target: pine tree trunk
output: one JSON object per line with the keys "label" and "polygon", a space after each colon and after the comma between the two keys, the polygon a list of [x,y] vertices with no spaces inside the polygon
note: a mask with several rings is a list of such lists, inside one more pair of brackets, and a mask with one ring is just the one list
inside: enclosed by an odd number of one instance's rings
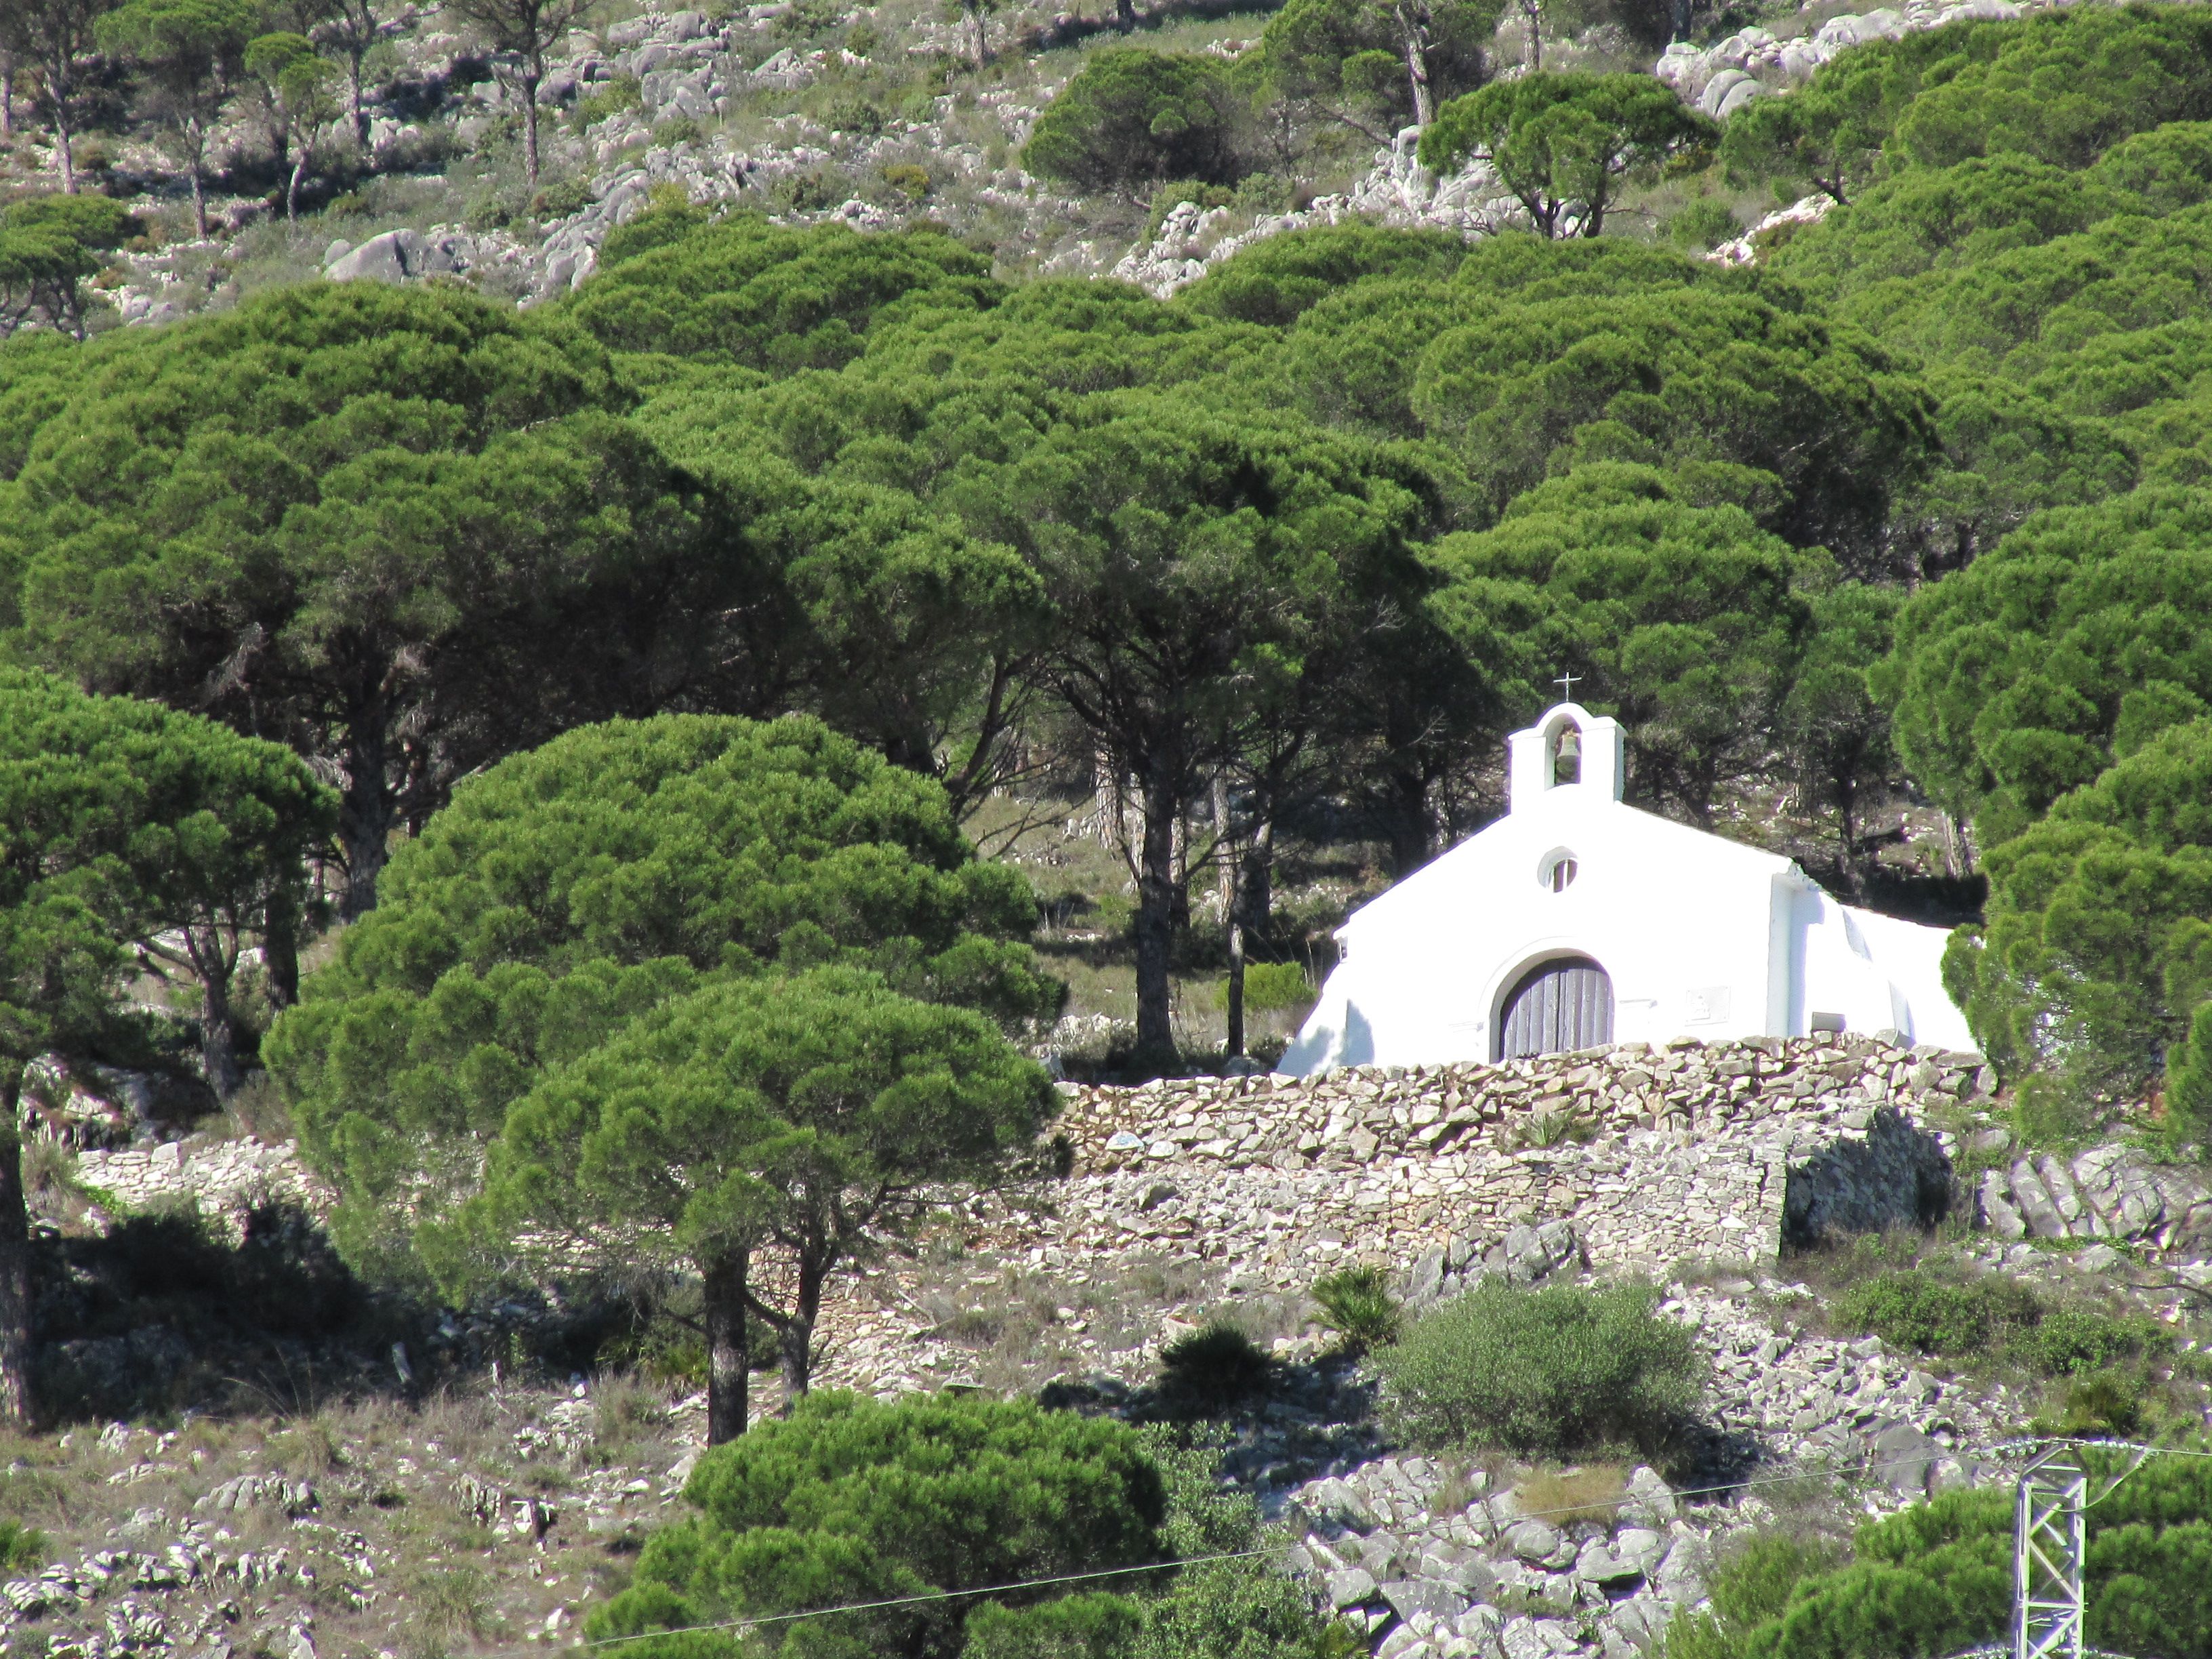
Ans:
{"label": "pine tree trunk", "polygon": [[357,147],[366,154],[370,147],[369,123],[363,106],[362,95],[362,70],[365,51],[353,48],[349,53],[349,108]]}
{"label": "pine tree trunk", "polygon": [[1410,83],[1416,125],[1426,128],[1435,118],[1425,46],[1419,20],[1406,15],[1402,4],[1398,11],[1402,49]]}
{"label": "pine tree trunk", "polygon": [[797,1287],[793,1316],[778,1330],[781,1370],[785,1387],[787,1412],[807,1394],[811,1386],[811,1338],[818,1317],[825,1267],[802,1251],[797,1264]]}
{"label": "pine tree trunk", "polygon": [[14,134],[14,83],[15,63],[11,54],[0,52],[0,140],[12,140]]}
{"label": "pine tree trunk", "polygon": [[1271,810],[1256,824],[1248,842],[1240,849],[1237,917],[1249,933],[1255,934],[1265,943],[1271,935],[1273,820]]}
{"label": "pine tree trunk", "polygon": [[526,175],[528,186],[535,192],[538,185],[540,167],[538,107],[536,102],[538,89],[542,79],[542,68],[533,66],[524,76],[525,101]]}
{"label": "pine tree trunk", "polygon": [[187,125],[186,132],[191,151],[189,170],[195,222],[198,239],[204,241],[210,237],[204,179],[204,145],[203,137],[196,122]]}
{"label": "pine tree trunk", "polygon": [[1389,842],[1393,877],[1401,880],[1427,862],[1431,849],[1431,827],[1428,811],[1426,781],[1414,766],[1409,763],[1393,766],[1389,775],[1385,809],[1389,823]]}
{"label": "pine tree trunk", "polygon": [[226,976],[219,971],[203,970],[203,1002],[201,1018],[201,1052],[204,1078],[220,1102],[227,1103],[237,1093],[244,1080],[237,1057],[237,1036],[234,1012],[230,1002]]}
{"label": "pine tree trunk", "polygon": [[1839,768],[1834,781],[1840,842],[1840,868],[1848,898],[1854,903],[1864,902],[1866,886],[1859,843],[1857,793],[1849,768]]}
{"label": "pine tree trunk", "polygon": [[1228,942],[1227,1018],[1224,1057],[1233,1059],[1244,1054],[1244,937],[1238,914],[1240,848],[1226,778],[1217,774],[1212,787],[1217,895]]}
{"label": "pine tree trunk", "polygon": [[1137,18],[1133,0],[1116,0],[1116,23],[1119,32],[1125,35],[1132,33],[1137,26]]}
{"label": "pine tree trunk", "polygon": [[19,1109],[24,1066],[21,1060],[11,1060],[0,1063],[0,1422],[28,1427],[34,1412],[31,1378],[32,1338],[31,1249],[22,1179]]}
{"label": "pine tree trunk", "polygon": [[1167,766],[1155,758],[1142,781],[1143,818],[1139,868],[1139,902],[1135,921],[1137,1018],[1137,1057],[1140,1065],[1166,1073],[1176,1064],[1170,1017],[1170,968],[1176,894],[1176,829],[1180,802]]}
{"label": "pine tree trunk", "polygon": [[64,193],[73,194],[77,191],[72,138],[62,112],[63,101],[58,94],[49,99],[55,105],[54,130],[58,155],[60,165]]}
{"label": "pine tree trunk", "polygon": [[1228,1058],[1240,1058],[1245,1054],[1244,1006],[1245,968],[1244,932],[1241,922],[1232,921],[1229,928],[1228,1010],[1225,1051]]}
{"label": "pine tree trunk", "polygon": [[745,1432],[749,1420],[750,1334],[746,1301],[747,1255],[736,1251],[708,1265],[702,1274],[708,1370],[708,1444],[724,1444]]}
{"label": "pine tree trunk", "polygon": [[345,782],[340,801],[338,837],[346,867],[347,883],[340,914],[349,921],[375,908],[378,880],[386,857],[386,844],[395,815],[386,780],[386,735],[380,702],[372,701],[356,711],[349,723]]}
{"label": "pine tree trunk", "polygon": [[288,884],[281,887],[264,906],[262,936],[264,963],[270,1000],[279,1010],[294,1006],[299,1000],[298,939],[300,921],[296,895]]}

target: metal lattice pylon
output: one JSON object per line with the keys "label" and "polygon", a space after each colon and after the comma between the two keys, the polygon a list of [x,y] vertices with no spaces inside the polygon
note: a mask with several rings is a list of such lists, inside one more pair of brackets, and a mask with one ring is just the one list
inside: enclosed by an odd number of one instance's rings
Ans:
{"label": "metal lattice pylon", "polygon": [[2021,1474],[2017,1489],[2014,1577],[2015,1586],[2014,1659],[2045,1659],[2045,1655],[2081,1659],[2084,1652],[2083,1570],[2086,1551],[2085,1509],[2087,1504],[2087,1475],[2081,1458],[2069,1447],[2057,1447],[2036,1458]]}

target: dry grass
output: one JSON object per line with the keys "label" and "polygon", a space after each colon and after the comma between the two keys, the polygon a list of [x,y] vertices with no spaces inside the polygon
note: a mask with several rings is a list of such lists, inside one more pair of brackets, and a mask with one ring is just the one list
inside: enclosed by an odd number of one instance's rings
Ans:
{"label": "dry grass", "polygon": [[1616,1517],[1625,1498],[1626,1471],[1617,1464],[1598,1464],[1539,1473],[1525,1477],[1515,1489],[1515,1500],[1522,1513],[1540,1516],[1558,1527],[1581,1522],[1609,1525]]}
{"label": "dry grass", "polygon": [[1127,1356],[1158,1343],[1170,1317],[1188,1325],[1229,1318],[1264,1346],[1276,1336],[1296,1334],[1306,1322],[1304,1298],[1292,1296],[1230,1297],[1217,1267],[1164,1253],[1092,1262],[1087,1268],[1064,1273],[1044,1272],[957,1250],[942,1235],[922,1251],[902,1299],[933,1322],[935,1339],[968,1351],[970,1381],[997,1393],[1025,1393],[1072,1370],[1131,1368]]}

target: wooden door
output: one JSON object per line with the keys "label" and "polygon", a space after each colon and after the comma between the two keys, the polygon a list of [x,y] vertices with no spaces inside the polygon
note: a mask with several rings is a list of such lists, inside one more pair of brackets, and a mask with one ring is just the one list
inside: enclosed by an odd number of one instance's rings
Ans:
{"label": "wooden door", "polygon": [[1499,1060],[1595,1047],[1612,1042],[1613,1001],[1608,975],[1595,962],[1576,957],[1543,963],[1523,976],[1505,1000],[1499,1023]]}

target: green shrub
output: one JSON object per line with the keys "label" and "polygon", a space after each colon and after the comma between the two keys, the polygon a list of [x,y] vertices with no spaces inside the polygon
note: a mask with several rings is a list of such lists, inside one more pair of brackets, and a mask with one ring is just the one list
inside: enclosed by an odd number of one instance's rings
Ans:
{"label": "green shrub", "polygon": [[[1296,963],[1255,963],[1246,965],[1244,984],[1244,1007],[1248,1012],[1273,1012],[1303,1007],[1311,1003],[1316,994],[1302,967]],[[1225,978],[1216,989],[1216,1007],[1225,1012],[1229,1003],[1229,985]]]}
{"label": "green shrub", "polygon": [[[1714,1576],[1712,1619],[1678,1620],[1668,1640],[1667,1659],[1926,1659],[2002,1638],[2012,1615],[2013,1493],[2000,1486],[1955,1491],[1858,1529],[1855,1560],[1823,1571],[1802,1571],[1786,1544],[1764,1545],[1765,1559],[1736,1577],[1729,1561]],[[2166,1656],[2202,1655],[2212,1645],[2212,1459],[2155,1458],[2087,1511],[2087,1633],[2090,1642],[2108,1651]]]}
{"label": "green shrub", "polygon": [[968,1620],[961,1659],[1126,1659],[1144,1626],[1143,1607],[1125,1595],[1093,1591],[1019,1608],[996,1602],[980,1607]]}
{"label": "green shrub", "polygon": [[2163,1352],[2172,1345],[2170,1333],[2148,1318],[2118,1316],[2075,1306],[2049,1309],[2031,1329],[2020,1334],[2012,1344],[2014,1356],[2048,1376],[2078,1376],[2104,1370],[2124,1360]]}
{"label": "green shrub", "polygon": [[1234,141],[1240,103],[1229,66],[1214,58],[1122,46],[1095,52],[1038,117],[1023,153],[1023,162],[1032,173],[1085,191],[1137,191],[1165,179],[1188,179],[1227,185],[1239,171]]}
{"label": "green shrub", "polygon": [[1162,1386],[1164,1395],[1176,1403],[1209,1414],[1230,1409],[1265,1388],[1272,1373],[1272,1362],[1243,1330],[1226,1322],[1216,1321],[1170,1343],[1162,1353]]}
{"label": "green shrub", "polygon": [[1845,1553],[1837,1541],[1788,1531],[1756,1534],[1723,1557],[1708,1587],[1715,1614],[1727,1628],[1746,1630],[1781,1615],[1797,1584],[1804,1579],[1832,1571],[1842,1564]]}
{"label": "green shrub", "polygon": [[529,210],[532,216],[541,221],[564,218],[579,212],[593,200],[588,184],[583,179],[567,179],[550,183],[539,189],[531,199]]}
{"label": "green shrub", "polygon": [[864,58],[871,57],[881,44],[881,36],[874,26],[863,22],[856,25],[848,31],[845,42],[845,49],[857,56]]}
{"label": "green shrub", "polygon": [[866,137],[876,137],[884,131],[885,118],[882,111],[866,99],[847,96],[833,101],[822,118],[827,126],[834,130]]}
{"label": "green shrub", "polygon": [[841,198],[838,190],[827,174],[817,172],[790,174],[771,186],[770,197],[779,212],[817,212],[836,205]]}
{"label": "green shrub", "polygon": [[1299,1584],[1260,1559],[1212,1562],[1181,1570],[1164,1594],[1146,1608],[1146,1629],[1126,1659],[1352,1659],[1367,1654],[1368,1644],[1341,1624],[1318,1620]]}
{"label": "green shrub", "polygon": [[572,125],[579,131],[623,112],[641,107],[641,83],[635,77],[623,76],[614,79],[579,100],[571,114]]}
{"label": "green shrub", "polygon": [[44,1565],[48,1547],[45,1534],[36,1529],[14,1519],[0,1519],[0,1571],[28,1571]]}
{"label": "green shrub", "polygon": [[[1270,238],[1239,252],[1182,293],[1177,303],[1194,313],[1285,328],[1322,300],[1371,277],[1443,279],[1466,258],[1466,245],[1449,233],[1389,228],[1361,220],[1334,226],[1317,227]],[[1318,926],[1334,925],[1334,915],[1312,919]]]}
{"label": "green shrub", "polygon": [[703,130],[696,119],[687,116],[678,115],[660,123],[653,129],[653,142],[659,146],[671,147],[682,143],[698,143],[703,139]]}
{"label": "green shrub", "polygon": [[1316,1281],[1310,1293],[1320,1306],[1324,1322],[1339,1334],[1346,1348],[1357,1353],[1395,1341],[1402,1322],[1402,1309],[1389,1291],[1388,1273],[1381,1267],[1370,1266],[1343,1268]]}
{"label": "green shrub", "polygon": [[842,18],[841,9],[831,0],[792,0],[787,9],[776,18],[772,27],[776,33],[791,39],[811,39],[820,36],[836,27]]}
{"label": "green shrub", "polygon": [[1933,1357],[1970,1358],[2000,1352],[2017,1333],[2032,1328],[2041,1315],[2042,1304],[2033,1291],[2014,1280],[1995,1274],[1954,1283],[1916,1268],[1883,1273],[1849,1288],[1839,1301],[1839,1316],[1853,1328],[1880,1336],[1885,1343]]}
{"label": "green shrub", "polygon": [[2066,1389],[2062,1413],[2052,1430],[2062,1436],[2085,1437],[2134,1436],[2141,1431],[2143,1417],[2142,1403],[2136,1391],[2124,1379],[2110,1375],[2098,1375],[2074,1382]]}
{"label": "green shrub", "polygon": [[464,212],[464,222],[470,230],[479,233],[503,228],[512,223],[514,216],[512,205],[496,191],[488,191],[480,194],[469,203]]}
{"label": "green shrub", "polygon": [[[903,1655],[914,1659],[956,1659],[965,1642],[964,1623],[988,1602],[957,1596],[765,1627],[752,1639],[648,1634],[740,1617],[1000,1584],[1064,1572],[1106,1570],[1161,1559],[1166,1490],[1138,1431],[1121,1424],[1044,1411],[1030,1402],[941,1396],[884,1404],[847,1394],[816,1392],[786,1419],[763,1424],[702,1456],[684,1492],[696,1513],[654,1534],[640,1557],[634,1584],[591,1618],[591,1637],[641,1636],[623,1649],[637,1659],[777,1651]],[[984,1624],[1002,1653],[1053,1651],[1007,1646],[995,1620]]]}
{"label": "green shrub", "polygon": [[1168,214],[1176,207],[1188,203],[1207,210],[1231,205],[1235,199],[1234,192],[1228,188],[1196,180],[1185,179],[1160,185],[1152,193],[1144,239],[1147,243],[1157,239]]}
{"label": "green shrub", "polygon": [[1742,228],[1731,210],[1721,202],[1706,198],[1686,205],[1667,222],[1667,239],[1676,246],[1689,251],[1705,251],[1740,236]]}
{"label": "green shrub", "polygon": [[1278,215],[1291,212],[1297,204],[1297,188],[1291,179],[1264,172],[1250,174],[1239,182],[1234,194],[1232,205],[1255,215]]}
{"label": "green shrub", "polygon": [[[1262,1559],[1210,1561],[1179,1571],[1146,1601],[1144,1632],[1116,1659],[1352,1659],[1368,1651],[1364,1640],[1352,1640],[1343,1626],[1316,1619],[1299,1585]],[[1171,1553],[1182,1559],[1218,1556],[1256,1548],[1269,1540],[1256,1501],[1249,1492],[1221,1482],[1221,1455],[1231,1437],[1220,1431],[1156,1425],[1146,1431],[1147,1443],[1168,1486],[1168,1518],[1162,1533]]]}
{"label": "green shrub", "polygon": [[2105,1370],[2123,1360],[2165,1351],[2172,1345],[2170,1334],[2152,1320],[2118,1316],[2077,1306],[2051,1306],[2028,1286],[1996,1273],[1956,1282],[1916,1268],[1883,1273],[1847,1290],[1838,1305],[1842,1320],[1891,1344],[1929,1357],[1963,1361],[2005,1358],[2048,1376],[2077,1376]]}
{"label": "green shrub", "polygon": [[2095,1134],[2099,1115],[2072,1079],[2039,1073],[2023,1077],[2015,1091],[2011,1121],[2015,1133],[2030,1147],[2064,1150],[2077,1146]]}
{"label": "green shrub", "polygon": [[1665,1659],[1741,1659],[1746,1638],[1760,1626],[1781,1617],[1800,1583],[1837,1571],[1846,1560],[1846,1552],[1834,1541],[1789,1531],[1757,1534],[1731,1549],[1718,1563],[1709,1583],[1710,1612],[1678,1614],[1666,1632]]}
{"label": "green shrub", "polygon": [[933,184],[926,169],[912,163],[893,163],[884,167],[882,176],[886,185],[914,202],[919,202],[932,194]]}
{"label": "green shrub", "polygon": [[708,223],[707,212],[684,201],[653,206],[608,232],[599,254],[599,270],[606,270],[656,248],[679,242]]}
{"label": "green shrub", "polygon": [[1617,1446],[1654,1453],[1669,1445],[1697,1401],[1703,1370],[1690,1332],[1658,1315],[1656,1293],[1646,1285],[1627,1283],[1594,1291],[1560,1285],[1530,1291],[1493,1281],[1441,1306],[1416,1322],[1397,1345],[1378,1352],[1376,1362],[1386,1382],[1386,1411],[1400,1434],[1431,1446],[1493,1446],[1526,1455],[1565,1455]]}

